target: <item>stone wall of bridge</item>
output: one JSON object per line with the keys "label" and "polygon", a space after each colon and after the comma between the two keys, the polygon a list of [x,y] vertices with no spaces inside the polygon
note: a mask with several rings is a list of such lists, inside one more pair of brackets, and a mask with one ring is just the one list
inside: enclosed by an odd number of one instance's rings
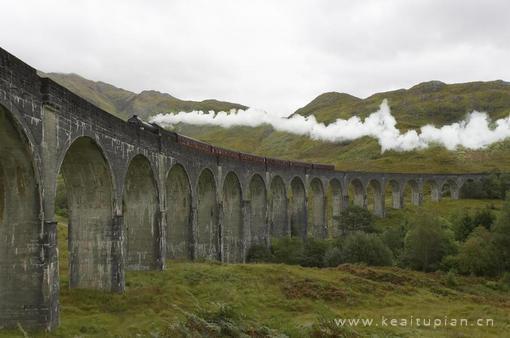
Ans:
{"label": "stone wall of bridge", "polygon": [[339,172],[330,166],[259,157],[216,147],[169,132],[135,118],[125,122],[103,111],[47,78],[40,78],[35,70],[0,48],[0,327],[15,326],[19,321],[23,326],[52,328],[58,324],[59,277],[56,238],[55,200],[58,173],[64,177],[69,208],[69,233],[70,287],[91,288],[123,292],[126,270],[164,269],[167,258],[243,262],[250,245],[269,245],[271,238],[290,236],[302,238],[325,238],[334,235],[340,212],[351,203],[368,208],[382,218],[385,213],[387,192],[392,194],[391,208],[403,208],[406,189],[410,191],[410,203],[421,205],[426,194],[438,202],[447,185],[452,199],[458,198],[460,187],[468,180],[482,179],[483,174],[464,175]]}

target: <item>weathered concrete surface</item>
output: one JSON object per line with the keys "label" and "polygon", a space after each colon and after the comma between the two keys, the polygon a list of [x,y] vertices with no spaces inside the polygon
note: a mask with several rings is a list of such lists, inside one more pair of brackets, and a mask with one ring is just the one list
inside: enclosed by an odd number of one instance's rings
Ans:
{"label": "weathered concrete surface", "polygon": [[182,165],[176,163],[172,168],[168,174],[166,182],[166,187],[167,215],[169,215],[167,222],[167,230],[166,234],[167,238],[167,257],[177,259],[188,259],[192,258],[190,242],[192,235],[191,212],[191,192],[189,179]]}
{"label": "weathered concrete surface", "polygon": [[269,245],[269,229],[267,221],[267,196],[265,184],[263,178],[259,175],[254,175],[250,182],[249,187],[250,219],[249,217],[250,245]]}
{"label": "weathered concrete surface", "polygon": [[111,289],[111,258],[112,210],[113,203],[112,182],[108,166],[97,145],[92,139],[85,137],[77,139],[68,150],[62,166],[62,173],[67,191],[69,210],[69,248],[70,288],[88,288]]}
{"label": "weathered concrete surface", "polygon": [[222,203],[223,216],[221,224],[222,232],[221,230],[222,256],[222,260],[227,263],[243,262],[243,251],[244,247],[243,242],[243,220],[241,199],[242,195],[239,181],[236,175],[232,172],[227,175],[223,184]]}
{"label": "weathered concrete surface", "polygon": [[150,163],[146,158],[141,155],[136,155],[129,165],[125,184],[123,210],[126,239],[126,268],[130,270],[148,270],[155,269],[158,265],[159,258],[158,241],[158,208],[159,204],[157,187]]}
{"label": "weathered concrete surface", "polygon": [[198,181],[197,202],[197,231],[195,248],[196,252],[195,256],[197,259],[216,260],[220,260],[220,239],[219,216],[219,210],[217,200],[216,184],[213,174],[209,169],[205,169],[201,174]]}
{"label": "weathered concrete surface", "polygon": [[351,201],[363,207],[371,206],[377,215],[384,215],[384,191],[392,186],[393,207],[402,208],[405,189],[412,189],[412,203],[421,204],[428,189],[433,200],[439,201],[443,194],[458,198],[460,189],[467,179],[480,179],[484,174],[463,175],[339,172],[328,166],[260,157],[219,148],[169,132],[133,117],[126,123],[90,104],[49,79],[39,77],[35,70],[0,48],[0,326],[14,326],[18,321],[25,327],[53,328],[58,325],[59,274],[56,241],[55,201],[57,175],[61,169],[65,180],[70,214],[69,236],[71,287],[97,288],[118,293],[124,290],[126,268],[141,269],[162,269],[166,258],[188,258],[243,262],[250,245],[269,243],[272,238],[292,235],[299,238],[332,236],[341,212]]}
{"label": "weathered concrete surface", "polygon": [[290,231],[288,219],[288,202],[285,184],[280,176],[275,176],[271,182],[269,200],[270,234],[270,238],[276,238],[290,235]]}
{"label": "weathered concrete surface", "polygon": [[306,196],[305,188],[303,182],[300,178],[296,177],[291,181],[290,211],[291,233],[292,237],[306,238],[308,223],[307,209]]}

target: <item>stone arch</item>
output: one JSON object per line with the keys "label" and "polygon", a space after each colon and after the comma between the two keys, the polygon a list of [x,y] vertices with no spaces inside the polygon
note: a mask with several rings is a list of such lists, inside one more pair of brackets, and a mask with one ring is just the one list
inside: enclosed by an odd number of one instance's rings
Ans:
{"label": "stone arch", "polygon": [[290,192],[290,228],[291,236],[294,237],[306,238],[307,228],[307,218],[306,197],[306,193],[304,184],[302,180],[298,177],[294,177],[291,182],[290,187],[291,187]]}
{"label": "stone arch", "polygon": [[288,203],[286,190],[284,180],[279,176],[275,176],[271,182],[269,196],[269,211],[270,233],[270,238],[277,238],[286,236],[289,234],[288,223]]}
{"label": "stone arch", "polygon": [[222,232],[222,253],[223,261],[228,263],[241,262],[243,261],[243,226],[242,203],[242,192],[240,183],[237,175],[233,172],[228,172],[223,183],[222,208],[223,213]]}
{"label": "stone arch", "polygon": [[307,235],[313,238],[320,239],[326,238],[327,234],[327,229],[325,219],[325,195],[323,187],[321,180],[317,178],[313,178],[310,183],[309,195],[308,202],[308,213],[309,217],[308,224],[308,233]]}
{"label": "stone arch", "polygon": [[410,180],[407,180],[404,186],[403,192],[404,198],[404,204],[409,203],[409,201],[411,205],[417,206],[421,205],[421,199],[419,185],[417,181],[413,179],[408,179]]}
{"label": "stone arch", "polygon": [[457,183],[454,179],[447,179],[442,183],[440,191],[441,195],[441,198],[444,198],[448,196],[449,198],[454,199],[458,199],[459,197],[459,190],[460,190]]}
{"label": "stone arch", "polygon": [[352,203],[357,206],[365,208],[367,207],[366,194],[366,192],[362,182],[359,178],[353,178],[349,183],[349,195],[352,195]]}
{"label": "stone arch", "polygon": [[476,179],[472,177],[468,177],[460,180],[458,190],[459,188],[459,198],[481,198],[485,197],[483,193],[482,192],[482,182],[480,179]]}
{"label": "stone arch", "polygon": [[211,170],[206,168],[201,173],[198,179],[197,190],[197,226],[195,246],[195,257],[199,259],[216,260],[220,260],[220,243],[219,214],[217,199],[217,194],[215,178]]}
{"label": "stone arch", "polygon": [[159,196],[155,177],[149,160],[144,156],[139,154],[132,158],[129,164],[125,180],[123,199],[123,213],[124,223],[125,245],[126,253],[125,262],[127,270],[146,270],[155,269],[158,265],[162,263],[159,256],[159,244],[158,240],[159,228]]}
{"label": "stone arch", "polygon": [[344,207],[343,194],[343,190],[340,181],[336,179],[331,179],[328,184],[327,199],[327,210],[328,236],[333,237],[337,236],[340,222],[341,213]]}
{"label": "stone arch", "polygon": [[267,245],[269,240],[269,233],[267,225],[267,198],[266,189],[264,181],[260,175],[256,174],[253,175],[249,184],[250,215],[250,240],[251,244]]}
{"label": "stone arch", "polygon": [[441,196],[440,191],[441,191],[439,185],[437,181],[433,179],[426,179],[424,182],[423,189],[423,193],[424,199],[426,199],[430,198],[430,200],[436,202],[440,200]]}
{"label": "stone arch", "polygon": [[44,303],[42,291],[43,271],[41,264],[41,247],[39,243],[42,222],[40,218],[41,208],[41,201],[32,143],[27,133],[13,114],[0,105],[0,302],[1,306],[0,315],[0,325],[8,327],[15,326],[18,322],[25,323],[29,320],[40,323],[40,311],[44,311]]}
{"label": "stone arch", "polygon": [[189,177],[184,167],[180,164],[175,164],[168,173],[165,184],[166,184],[167,217],[166,246],[167,257],[174,259],[189,259],[192,257],[191,246],[192,231],[191,222],[191,207],[192,199],[190,182]]}
{"label": "stone arch", "polygon": [[78,138],[70,145],[65,154],[61,167],[61,171],[65,184],[69,213],[68,241],[69,247],[70,287],[85,288],[112,289],[112,261],[113,217],[114,186],[109,164],[100,146],[91,138],[84,136]]}
{"label": "stone arch", "polygon": [[392,208],[397,209],[401,209],[403,206],[403,194],[401,184],[397,180],[391,179],[388,182],[387,187],[391,193],[392,199]]}
{"label": "stone arch", "polygon": [[383,185],[381,182],[376,179],[369,180],[367,187],[367,197],[368,201],[367,202],[368,206],[376,216],[384,217],[385,211],[385,203]]}

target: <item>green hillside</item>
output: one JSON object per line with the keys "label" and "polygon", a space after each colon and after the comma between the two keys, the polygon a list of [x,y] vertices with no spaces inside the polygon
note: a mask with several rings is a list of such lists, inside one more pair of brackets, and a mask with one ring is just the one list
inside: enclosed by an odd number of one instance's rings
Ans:
{"label": "green hillside", "polygon": [[320,95],[308,104],[294,112],[303,116],[314,115],[320,121],[327,123],[332,122],[338,118],[348,118],[355,115],[365,117],[370,113],[376,111],[383,99],[388,99],[393,114],[396,118],[400,129],[415,128],[428,124],[443,125],[461,120],[470,112],[474,110],[487,112],[494,119],[508,116],[510,112],[510,83],[499,80],[488,82],[476,82],[453,84],[447,84],[437,81],[433,81],[421,83],[408,89],[402,89],[374,94],[364,100],[342,93],[327,93]]}
{"label": "green hillside", "polygon": [[42,76],[46,76],[103,109],[125,120],[135,114],[147,119],[152,115],[159,112],[173,112],[198,110],[207,111],[228,111],[232,109],[247,109],[243,105],[215,100],[193,101],[182,100],[174,97],[169,94],[151,90],[143,91],[138,94],[119,88],[103,82],[97,82],[86,79],[76,74],[46,73],[41,73]]}
{"label": "green hillside", "polygon": [[[465,172],[510,171],[510,140],[494,144],[486,149],[449,151],[442,147],[437,146],[410,152],[387,151],[382,155],[377,141],[368,137],[345,143],[331,143],[312,140],[308,137],[275,131],[269,126],[251,127],[236,127],[228,129],[212,126],[196,126],[180,124],[173,126],[174,131],[220,146],[260,155],[333,164],[340,170],[386,171],[391,172]],[[419,84],[409,89],[403,89],[376,94],[364,99],[341,93],[324,93],[294,113],[306,116],[313,114],[320,121],[327,123],[339,118],[348,118],[355,115],[363,117],[377,110],[383,99],[387,99],[400,129],[416,128],[431,123],[439,126],[461,120],[472,110],[485,111],[494,119],[510,115],[510,83],[502,81],[445,84],[436,80]],[[76,93],[115,115],[125,118],[135,113],[145,118],[158,112],[167,112],[201,110],[225,110],[246,108],[240,105],[212,100],[197,102],[179,100],[168,94],[151,91],[135,94],[104,83],[90,81],[76,75],[51,73],[49,76]]]}

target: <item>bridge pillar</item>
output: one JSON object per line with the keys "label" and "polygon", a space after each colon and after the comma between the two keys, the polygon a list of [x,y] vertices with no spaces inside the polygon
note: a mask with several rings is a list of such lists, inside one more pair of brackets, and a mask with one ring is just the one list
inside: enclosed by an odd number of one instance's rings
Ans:
{"label": "bridge pillar", "polygon": [[404,194],[401,188],[397,191],[394,191],[392,194],[392,207],[395,209],[402,209],[404,204]]}
{"label": "bridge pillar", "polygon": [[191,229],[190,233],[191,235],[189,239],[189,247],[191,260],[195,260],[198,256],[197,251],[197,243],[198,223],[197,224],[198,216],[198,211],[195,199],[192,199],[192,202],[190,214],[189,225]]}
{"label": "bridge pillar", "polygon": [[385,215],[385,195],[384,191],[380,191],[382,192],[376,193],[374,200],[374,214],[379,217],[384,217]]}
{"label": "bridge pillar", "polygon": [[47,322],[45,326],[49,329],[57,328],[59,324],[59,301],[60,283],[58,266],[59,262],[57,242],[57,223],[55,215],[56,179],[58,173],[57,156],[58,141],[57,138],[57,119],[56,114],[59,110],[47,105],[43,105],[43,134],[41,151],[42,153],[42,174],[44,190],[42,203],[44,218],[41,242],[43,262],[43,286],[42,284],[43,303],[47,304],[48,310],[46,317]]}
{"label": "bridge pillar", "polygon": [[122,293],[125,289],[125,280],[124,257],[125,252],[124,247],[124,225],[123,214],[117,213],[113,218],[112,232],[111,237],[111,241],[112,245],[111,252],[112,285],[111,287],[113,292]]}
{"label": "bridge pillar", "polygon": [[436,185],[432,185],[431,188],[431,200],[434,202],[439,202],[441,198],[441,194],[438,186]]}
{"label": "bridge pillar", "polygon": [[458,200],[460,195],[460,188],[456,187],[450,187],[450,192],[452,201],[453,200]]}
{"label": "bridge pillar", "polygon": [[242,238],[242,262],[245,263],[246,261],[246,256],[251,245],[251,206],[251,200],[242,200],[241,204],[242,212],[242,230],[241,234]]}
{"label": "bridge pillar", "polygon": [[158,228],[158,236],[157,241],[158,245],[157,262],[157,269],[164,270],[166,266],[166,255],[167,257],[166,251],[167,245],[166,241],[167,235],[166,236],[167,222],[167,211],[164,209],[160,209],[158,216],[158,220],[157,224]]}
{"label": "bridge pillar", "polygon": [[349,198],[349,196],[347,195],[342,195],[341,211],[342,211],[348,208],[350,203]]}

